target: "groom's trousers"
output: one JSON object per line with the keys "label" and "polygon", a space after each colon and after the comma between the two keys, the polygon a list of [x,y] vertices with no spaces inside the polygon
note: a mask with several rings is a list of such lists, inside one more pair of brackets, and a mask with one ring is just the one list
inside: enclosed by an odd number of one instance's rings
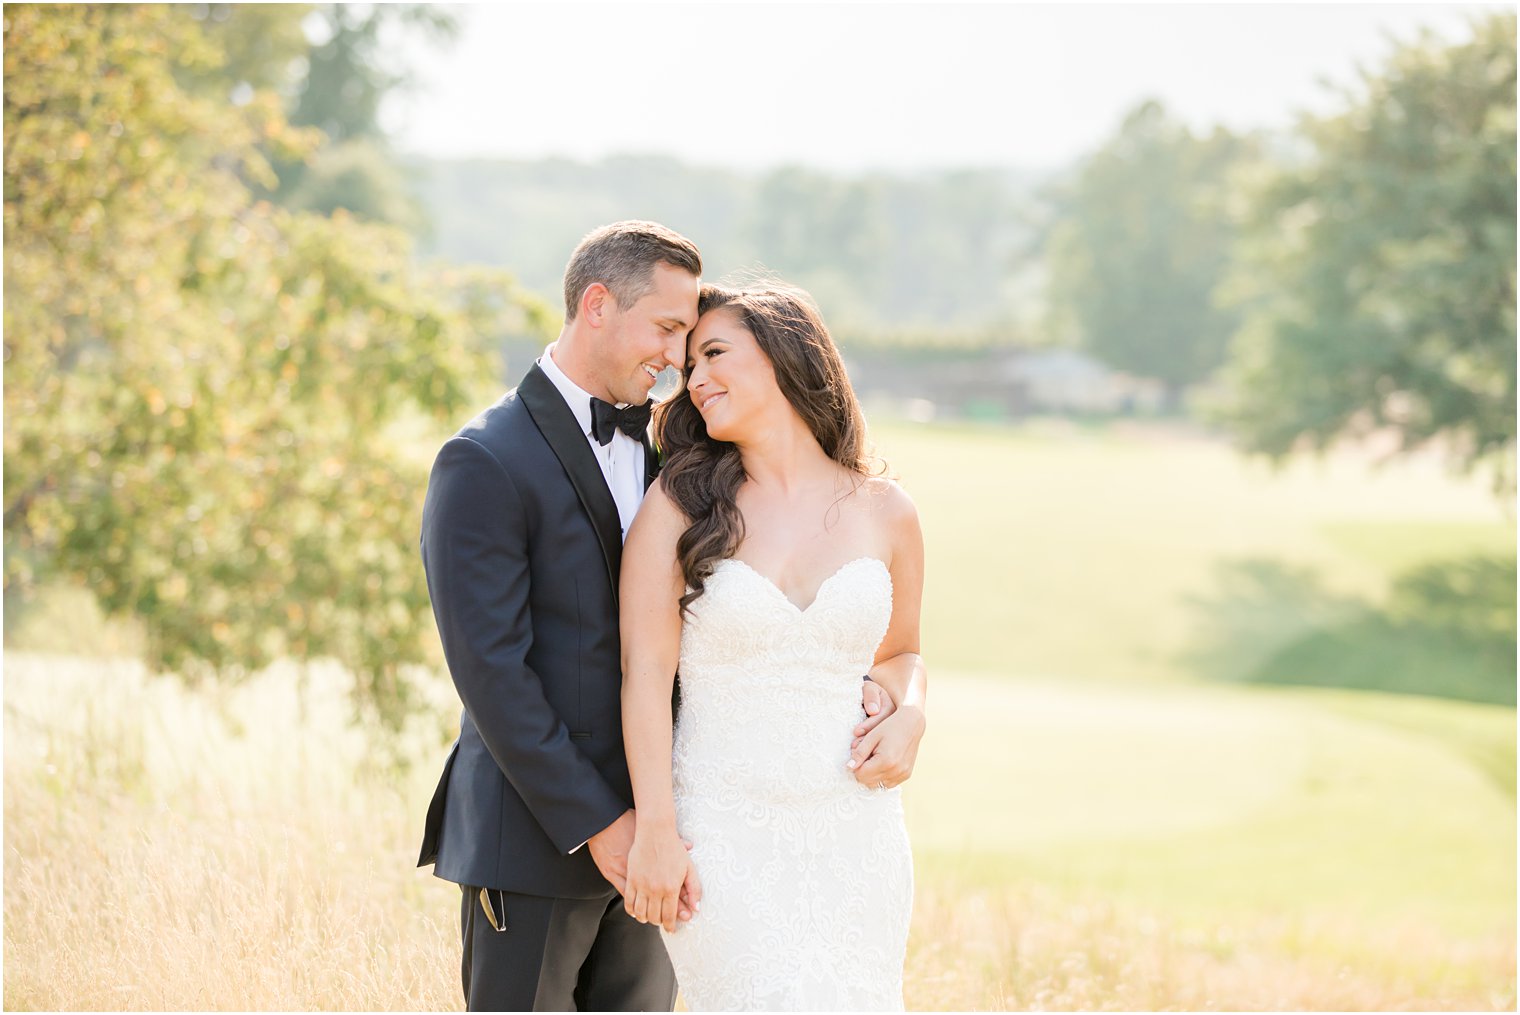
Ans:
{"label": "groom's trousers", "polygon": [[462,982],[469,1011],[671,1011],[676,997],[676,979],[656,924],[640,924],[626,913],[622,898],[614,891],[605,898],[589,900],[554,898],[488,891],[493,916],[488,919],[478,887],[462,886]]}

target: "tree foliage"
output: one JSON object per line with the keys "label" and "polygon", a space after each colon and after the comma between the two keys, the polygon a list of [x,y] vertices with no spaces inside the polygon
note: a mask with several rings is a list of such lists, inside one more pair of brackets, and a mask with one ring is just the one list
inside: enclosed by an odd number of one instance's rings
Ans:
{"label": "tree foliage", "polygon": [[291,211],[257,198],[249,186],[274,183],[265,151],[299,154],[312,140],[286,123],[279,96],[265,88],[234,105],[216,90],[195,89],[225,58],[215,35],[171,6],[10,6],[4,11],[4,411],[5,584],[8,596],[58,577],[88,584],[108,612],[140,618],[148,636],[150,664],[182,672],[246,672],[279,657],[337,657],[359,676],[364,697],[394,719],[405,704],[402,667],[423,658],[432,626],[415,550],[426,463],[407,442],[471,407],[494,372],[483,348],[490,327],[523,308],[503,282],[484,297],[480,279],[420,278],[399,230]]}
{"label": "tree foliage", "polygon": [[1116,367],[1164,381],[1175,395],[1183,386],[1208,378],[1222,361],[1236,318],[1214,300],[1236,230],[1226,201],[1233,169],[1251,155],[1251,143],[1220,129],[1201,139],[1171,119],[1157,102],[1146,102],[1128,115],[1117,135],[1077,169],[1070,180],[1050,190],[1055,215],[1047,240],[1050,310],[1057,329],[1071,332],[1082,346]]}
{"label": "tree foliage", "polygon": [[441,40],[451,39],[458,31],[454,16],[445,8],[430,4],[330,4],[316,5],[311,15],[318,25],[319,38],[307,51],[303,76],[293,84],[295,97],[288,110],[291,124],[319,129],[327,141],[311,159],[275,163],[280,182],[275,198],[289,207],[326,213],[341,207],[364,219],[398,225],[417,232],[425,221],[403,172],[390,155],[379,112],[385,96],[410,82],[410,75],[387,56],[390,33],[408,29]]}
{"label": "tree foliage", "polygon": [[177,72],[179,79],[193,91],[238,105],[259,89],[278,93],[290,125],[309,129],[314,140],[309,150],[296,155],[275,149],[265,152],[277,180],[265,194],[288,208],[329,214],[340,207],[365,220],[398,225],[415,233],[426,226],[403,169],[392,158],[380,114],[385,98],[412,83],[412,76],[397,56],[395,42],[403,32],[435,42],[448,42],[457,32],[457,22],[450,10],[430,4],[215,4],[181,7],[182,16],[194,19],[222,56],[211,65]]}
{"label": "tree foliage", "polygon": [[1322,449],[1338,437],[1391,428],[1406,451],[1437,440],[1449,445],[1468,466],[1490,465],[1500,485],[1512,485],[1516,403],[1516,19],[1501,13],[1476,24],[1472,41],[1446,46],[1427,36],[1397,48],[1380,72],[1365,72],[1341,114],[1302,122],[1308,153],[1263,184],[1231,293],[1245,315],[1228,373],[1231,395],[1225,417],[1251,448],[1278,458],[1303,444]]}
{"label": "tree foliage", "polygon": [[453,13],[438,5],[423,3],[363,4],[330,3],[315,6],[314,13],[320,23],[320,39],[309,49],[305,78],[299,83],[297,100],[289,116],[292,124],[316,127],[335,143],[363,138],[384,142],[385,134],[379,116],[382,100],[396,89],[409,83],[411,75],[387,56],[387,36],[392,29],[412,29],[442,41],[453,38],[459,29]]}

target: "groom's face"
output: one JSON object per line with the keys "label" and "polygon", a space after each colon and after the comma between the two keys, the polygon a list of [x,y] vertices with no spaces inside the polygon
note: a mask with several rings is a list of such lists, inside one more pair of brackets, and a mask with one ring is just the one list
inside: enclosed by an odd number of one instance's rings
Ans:
{"label": "groom's face", "polygon": [[611,312],[602,348],[603,382],[615,402],[638,404],[646,401],[660,371],[668,366],[679,368],[684,360],[686,338],[697,320],[699,278],[681,269],[660,262],[653,268],[653,289],[627,309],[619,307]]}

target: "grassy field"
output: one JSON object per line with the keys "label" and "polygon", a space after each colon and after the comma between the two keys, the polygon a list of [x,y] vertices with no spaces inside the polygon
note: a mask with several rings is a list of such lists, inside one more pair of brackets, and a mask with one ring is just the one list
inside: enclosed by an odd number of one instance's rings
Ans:
{"label": "grassy field", "polygon": [[[1417,602],[1457,618],[1432,629],[1407,623],[1408,575],[1456,559],[1513,564],[1513,532],[1486,491],[1418,463],[1373,474],[1349,459],[1272,476],[1207,443],[1139,435],[884,428],[877,438],[921,507],[931,555],[925,648],[931,662],[930,731],[906,799],[919,879],[906,985],[912,1009],[1513,1009],[1515,1005],[1515,711],[1506,705],[1295,685],[1272,667],[1333,664],[1325,632],[1343,654],[1379,631],[1433,646],[1466,624],[1460,585]],[[457,705],[442,677],[402,740],[386,749],[350,722],[341,671],[278,667],[238,687],[190,689],[117,658],[76,655],[129,649],[133,634],[67,602],[16,624],[5,663],[5,1004],[14,1009],[458,1008],[455,888],[412,868],[420,825]],[[1493,664],[1478,649],[1497,635],[1486,620],[1466,643],[1472,688],[1491,689]],[[1439,690],[1445,671],[1415,674]]]}
{"label": "grassy field", "polygon": [[[1422,720],[1434,735],[1344,715],[1304,690],[1171,689],[1157,694],[1007,683],[945,673],[937,680],[932,733],[907,798],[919,880],[906,986],[911,1008],[1396,1008],[1502,1009],[1514,1006],[1514,799],[1442,737],[1463,725],[1513,739],[1513,713],[1499,707],[1450,703]],[[272,671],[237,689],[208,695],[119,662],[11,653],[6,666],[5,793],[5,993],[7,1008],[258,1009],[457,1008],[456,890],[411,867],[434,766],[391,769],[348,723],[340,673],[318,668],[301,688],[294,668]],[[430,753],[423,723],[408,751]]]}
{"label": "grassy field", "polygon": [[[929,553],[924,612],[926,654],[939,666],[994,674],[1111,681],[1190,680],[1335,683],[1357,677],[1349,664],[1376,658],[1385,668],[1355,685],[1445,691],[1464,698],[1514,703],[1515,524],[1480,479],[1456,480],[1433,461],[1401,462],[1377,470],[1359,456],[1294,461],[1280,473],[1202,438],[1145,431],[895,426],[873,430],[881,452],[919,505]],[[1477,630],[1462,622],[1472,611],[1460,582],[1474,565],[1483,568],[1499,610],[1479,615]],[[1443,601],[1441,587],[1394,596],[1422,567],[1457,584]],[[1285,656],[1328,633],[1344,637],[1294,666]],[[1421,650],[1440,662],[1441,673],[1404,673]],[[1399,654],[1379,658],[1379,647],[1398,639]]]}

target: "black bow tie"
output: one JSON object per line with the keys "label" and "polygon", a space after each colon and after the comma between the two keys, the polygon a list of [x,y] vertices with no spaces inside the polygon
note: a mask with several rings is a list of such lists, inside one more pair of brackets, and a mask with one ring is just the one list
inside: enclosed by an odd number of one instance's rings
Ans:
{"label": "black bow tie", "polygon": [[652,401],[647,400],[640,405],[631,405],[621,409],[603,400],[591,397],[592,423],[591,434],[599,444],[605,446],[611,441],[616,430],[620,430],[631,438],[640,439],[647,428],[651,417]]}

